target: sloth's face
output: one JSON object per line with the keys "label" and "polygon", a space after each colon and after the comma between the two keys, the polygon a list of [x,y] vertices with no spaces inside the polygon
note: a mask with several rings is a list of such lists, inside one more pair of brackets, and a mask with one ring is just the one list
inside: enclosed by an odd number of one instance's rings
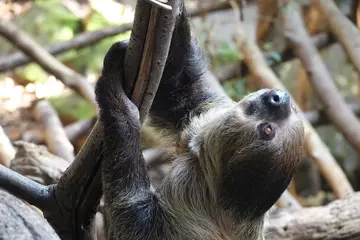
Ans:
{"label": "sloth's face", "polygon": [[220,198],[225,207],[237,208],[240,215],[244,214],[248,218],[255,218],[264,214],[280,196],[288,185],[297,167],[303,152],[304,140],[304,132],[303,125],[295,107],[292,105],[290,97],[286,92],[272,89],[262,89],[247,96],[224,114],[220,121],[219,128],[221,128],[216,138],[220,141],[222,148],[217,150],[220,167]]}

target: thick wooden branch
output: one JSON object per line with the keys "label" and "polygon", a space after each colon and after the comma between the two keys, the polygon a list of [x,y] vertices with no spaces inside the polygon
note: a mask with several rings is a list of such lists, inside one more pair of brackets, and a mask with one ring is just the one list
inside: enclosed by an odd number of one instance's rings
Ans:
{"label": "thick wooden branch", "polygon": [[31,240],[38,240],[42,239],[53,240],[61,240],[46,220],[40,215],[36,212],[27,204],[4,191],[0,190],[0,239],[13,240],[18,240],[22,239]]}
{"label": "thick wooden branch", "polygon": [[[222,73],[215,73],[221,83],[227,80],[232,79],[238,76],[245,76],[249,74],[249,69],[245,61],[241,61],[233,66]],[[272,53],[262,53],[267,62],[270,67],[274,67],[282,63],[295,59],[294,54],[290,48],[287,48],[286,50],[280,53],[280,57],[281,61],[275,61]],[[314,45],[320,50],[325,48],[336,42],[333,36],[325,33],[323,33],[312,36],[311,39]]]}
{"label": "thick wooden branch", "polygon": [[[125,32],[131,29],[133,23],[128,23],[118,26],[114,26],[108,27],[95,31],[83,33],[77,35],[70,40],[58,43],[45,47],[45,50],[49,52],[50,54],[55,55],[65,52],[72,49],[80,49],[95,44],[104,39],[108,37],[114,36]],[[0,72],[3,71],[11,70],[17,67],[22,66],[33,61],[33,60],[22,53],[18,52],[4,56],[0,56]]]}
{"label": "thick wooden branch", "polygon": [[12,159],[14,158],[16,151],[6,134],[1,126],[0,127],[0,164],[5,165],[3,166],[9,167]]}
{"label": "thick wooden branch", "polygon": [[289,1],[281,11],[283,19],[285,35],[296,56],[298,56],[301,62],[306,69],[309,76],[309,80],[318,98],[324,106],[324,108],[329,118],[343,135],[348,142],[360,153],[360,123],[356,116],[347,105],[344,99],[341,95],[336,87],[332,78],[315,46],[312,43],[305,29],[298,7],[294,1]]}
{"label": "thick wooden branch", "polygon": [[[65,126],[64,129],[67,139],[71,142],[75,142],[78,138],[85,137],[89,134],[95,124],[97,119],[95,117],[88,119],[84,120],[80,120]],[[40,130],[36,129],[32,129],[23,133],[21,139],[25,141],[34,143],[39,144],[44,144],[45,142],[45,134]]]}
{"label": "thick wooden branch", "polygon": [[21,141],[18,141],[13,144],[17,147],[17,152],[11,164],[10,168],[16,172],[43,185],[48,185],[57,183],[69,165],[69,162],[48,152],[47,148],[43,146]]}
{"label": "thick wooden branch", "polygon": [[96,108],[96,104],[94,90],[93,86],[88,82],[86,78],[67,67],[60,62],[54,57],[50,54],[27,34],[21,30],[18,26],[11,22],[0,18],[0,35],[7,39],[13,45],[20,49],[29,57],[33,59],[43,68],[48,72],[56,77],[60,80],[67,86],[73,89],[86,99]]}
{"label": "thick wooden branch", "polygon": [[324,16],[328,22],[331,30],[334,35],[344,48],[348,56],[358,73],[360,75],[360,51],[359,47],[360,43],[360,33],[358,29],[338,8],[333,0],[313,0],[312,3]]}
{"label": "thick wooden branch", "polygon": [[[319,136],[309,122],[304,118],[305,135],[306,149],[309,155],[318,165],[322,173],[335,193],[337,197],[344,198],[353,192],[353,189],[346,176],[334,158],[327,147],[322,141]],[[259,48],[255,43],[248,39],[244,30],[240,22],[237,31],[236,40],[244,55],[244,59],[248,66],[252,75],[256,80],[259,86],[286,90],[284,86],[274,73],[268,66]]]}
{"label": "thick wooden branch", "polygon": [[204,8],[196,8],[196,10],[189,12],[189,15],[190,17],[203,16],[207,14],[212,12],[226,10],[231,8],[231,3],[230,5],[229,1],[222,1],[224,2],[216,3],[212,4],[210,7]]}
{"label": "thick wooden branch", "polygon": [[70,142],[67,137],[61,122],[55,110],[47,100],[41,100],[35,104],[33,112],[35,117],[37,121],[41,122],[44,129],[45,135],[45,141],[50,151],[56,155],[70,162],[71,162],[75,159],[74,148]]}
{"label": "thick wooden branch", "polygon": [[272,213],[265,225],[266,233],[266,240],[288,240],[303,239],[322,240],[326,239],[351,240],[360,239],[360,193],[357,193],[352,196],[344,200],[337,200],[325,206],[305,208],[299,210],[277,209],[276,213]]}

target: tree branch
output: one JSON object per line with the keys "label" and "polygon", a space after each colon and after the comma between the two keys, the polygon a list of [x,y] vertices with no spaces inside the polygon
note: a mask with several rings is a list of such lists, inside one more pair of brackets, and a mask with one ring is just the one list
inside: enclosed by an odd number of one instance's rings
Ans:
{"label": "tree branch", "polygon": [[35,117],[37,121],[41,122],[44,128],[45,134],[45,142],[46,142],[50,152],[51,152],[69,162],[73,161],[75,157],[74,152],[74,148],[68,139],[65,132],[61,122],[56,112],[47,100],[41,100],[35,104],[33,112]]}
{"label": "tree branch", "polygon": [[360,153],[360,123],[355,115],[347,106],[345,101],[336,87],[332,78],[315,47],[311,42],[305,28],[298,10],[298,7],[294,1],[289,1],[281,11],[283,19],[285,35],[291,46],[294,52],[299,58],[306,69],[309,76],[309,81],[311,82],[313,89],[316,93],[318,98],[322,103],[329,119],[334,123],[337,128],[343,135],[348,142]]}
{"label": "tree branch", "polygon": [[[95,44],[104,39],[108,37],[114,36],[132,29],[132,23],[129,23],[118,26],[113,26],[101,29],[96,31],[83,33],[77,35],[70,40],[58,43],[43,48],[52,55],[56,55],[67,51],[73,49],[79,49]],[[17,67],[22,66],[29,63],[33,61],[33,60],[22,53],[18,52],[4,56],[0,56],[0,72],[3,71],[11,70]]]}
{"label": "tree branch", "polygon": [[13,23],[0,18],[0,34],[8,40],[12,44],[23,51],[26,55],[33,59],[43,68],[48,72],[52,74],[60,80],[67,86],[73,89],[86,99],[92,104],[95,109],[97,105],[95,99],[94,89],[92,85],[88,82],[86,78],[75,72],[61,63],[28,35],[24,32],[17,26]]}
{"label": "tree branch", "polygon": [[[221,83],[223,82],[236,77],[241,76],[245,76],[249,74],[249,69],[245,61],[241,61],[236,64],[229,69],[223,73],[217,73],[216,75]],[[275,67],[280,64],[295,59],[294,54],[290,48],[287,48],[286,50],[280,53],[280,57],[281,61],[275,61],[272,53],[267,52],[263,52],[262,55],[264,56],[265,60],[270,67]],[[323,33],[312,36],[311,39],[313,43],[319,50],[323,49],[336,42],[336,41],[332,35],[324,33]]]}
{"label": "tree branch", "polygon": [[0,184],[1,188],[7,191],[15,196],[28,202],[33,205],[38,207],[42,209],[46,209],[51,206],[54,202],[53,195],[53,185],[48,186],[44,186],[33,181],[1,165],[0,166]]}
{"label": "tree branch", "polygon": [[[321,171],[334,191],[337,197],[344,198],[353,192],[353,189],[341,168],[331,154],[328,148],[322,141],[309,122],[304,119],[306,149],[309,155],[318,165]],[[245,61],[249,68],[252,75],[262,87],[282,89],[287,90],[273,72],[267,65],[265,60],[261,52],[255,43],[248,39],[244,30],[240,22],[237,32],[236,42],[243,52]]]}
{"label": "tree branch", "polygon": [[360,51],[359,47],[360,41],[360,33],[357,27],[340,11],[336,5],[333,0],[313,0],[312,3],[324,16],[328,22],[331,30],[334,35],[337,39],[342,45],[352,63],[359,74],[360,74]]}
{"label": "tree branch", "polygon": [[282,240],[305,239],[311,239],[315,240],[326,239],[337,239],[348,240],[359,239],[360,235],[360,193],[357,193],[352,196],[344,200],[336,200],[325,206],[305,208],[299,210],[279,209],[270,216],[270,220],[265,223],[266,235],[266,240]]}

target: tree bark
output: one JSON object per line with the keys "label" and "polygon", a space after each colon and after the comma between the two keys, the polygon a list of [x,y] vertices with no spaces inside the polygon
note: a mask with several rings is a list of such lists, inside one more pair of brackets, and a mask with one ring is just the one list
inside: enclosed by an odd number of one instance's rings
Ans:
{"label": "tree bark", "polygon": [[43,185],[49,185],[57,183],[69,165],[69,162],[52,154],[48,152],[45,146],[40,146],[30,143],[20,141],[16,141],[15,144],[17,151],[16,155],[11,164],[10,168],[16,172]]}
{"label": "tree bark", "polygon": [[277,209],[275,213],[271,214],[270,219],[265,225],[266,236],[266,240],[304,240],[308,239],[315,240],[328,240],[332,239],[343,240],[355,240],[360,239],[360,193],[357,193],[347,199],[343,200],[337,200],[325,206],[305,208],[299,210],[283,209]]}
{"label": "tree bark", "polygon": [[329,24],[331,30],[334,35],[337,39],[342,45],[352,63],[359,74],[360,74],[360,50],[358,46],[360,45],[360,33],[357,27],[339,10],[337,6],[333,0],[313,0],[312,3],[321,13],[326,19]]}
{"label": "tree bark", "polygon": [[38,240],[42,239],[51,240],[61,240],[46,220],[27,205],[20,200],[4,191],[0,190],[0,239],[13,240]]}

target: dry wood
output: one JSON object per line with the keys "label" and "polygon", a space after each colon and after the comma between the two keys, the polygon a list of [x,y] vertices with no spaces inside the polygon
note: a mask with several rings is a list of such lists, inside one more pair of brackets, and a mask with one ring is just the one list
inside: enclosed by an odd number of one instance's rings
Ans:
{"label": "dry wood", "polygon": [[[64,129],[67,139],[71,142],[75,142],[78,138],[85,137],[89,134],[92,128],[96,122],[96,118],[89,118],[91,119],[81,120],[77,121],[65,126]],[[21,138],[23,141],[30,142],[38,144],[44,144],[45,142],[45,136],[43,132],[43,131],[36,129],[32,129],[23,133]]]}
{"label": "dry wood", "polygon": [[223,2],[213,4],[209,7],[205,8],[197,8],[193,11],[189,12],[189,15],[190,17],[203,16],[207,14],[212,12],[226,10],[231,8],[229,1],[221,1]]}
{"label": "dry wood", "polygon": [[74,148],[70,142],[67,137],[61,122],[55,110],[47,100],[41,100],[35,104],[33,112],[35,117],[37,121],[41,122],[44,128],[45,136],[45,141],[50,151],[56,155],[70,162],[71,162],[75,159]]}
{"label": "dry wood", "polygon": [[259,0],[258,3],[258,12],[259,18],[257,22],[257,26],[256,37],[257,42],[261,42],[262,41],[266,38],[266,34],[267,34],[276,16],[278,11],[278,7],[277,0]]}
{"label": "dry wood", "polygon": [[[344,173],[332,155],[327,147],[322,141],[309,122],[304,117],[305,136],[306,148],[309,155],[318,165],[325,178],[329,183],[338,198],[344,198],[353,192],[353,189]],[[262,87],[274,88],[286,90],[281,82],[274,73],[267,65],[265,60],[261,52],[255,43],[248,39],[244,30],[239,22],[236,39],[238,45],[241,49],[244,55],[245,61],[247,64],[253,77],[260,83]]]}
{"label": "dry wood", "polygon": [[39,183],[44,185],[48,185],[57,183],[69,165],[69,162],[50,153],[45,146],[41,146],[30,143],[19,141],[14,143],[17,150],[15,157],[11,163],[11,169],[20,174]]}
{"label": "dry wood", "polygon": [[[234,78],[238,76],[244,76],[249,74],[249,69],[244,61],[240,61],[242,62],[235,63],[232,67],[228,68],[223,71],[217,72],[215,74],[221,83],[222,82]],[[281,61],[276,61],[271,53],[263,53],[264,57],[268,63],[270,61],[270,67],[274,67],[284,62],[293,60],[295,57],[293,53],[289,47],[287,49],[280,53],[279,52]],[[317,34],[319,35],[314,35],[311,39],[318,49],[323,49],[329,46],[334,43],[335,43],[335,39],[331,35],[327,34]]]}
{"label": "dry wood", "polygon": [[[82,33],[75,36],[71,39],[67,41],[62,42],[47,46],[44,49],[53,55],[56,55],[72,49],[80,49],[95,44],[104,39],[108,37],[114,36],[125,32],[131,29],[133,23],[129,23],[118,26],[114,26],[108,27],[95,31]],[[11,70],[17,67],[22,66],[33,61],[33,60],[22,53],[18,52],[4,56],[0,56],[0,71],[4,71]]]}
{"label": "dry wood", "polygon": [[301,204],[292,196],[288,190],[286,190],[281,196],[277,202],[276,205],[282,208],[297,209],[298,209],[302,208]]}
{"label": "dry wood", "polygon": [[302,111],[308,111],[312,106],[313,101],[312,96],[312,90],[310,87],[308,76],[306,70],[303,66],[299,66],[299,68],[297,71],[296,88],[295,99]]}
{"label": "dry wood", "polygon": [[[305,118],[314,126],[318,126],[326,124],[330,124],[328,123],[330,122],[326,114],[324,109],[319,109],[321,110],[315,110],[307,112],[304,113]],[[356,116],[360,117],[360,102],[350,102],[352,103],[347,103],[347,105]]]}
{"label": "dry wood", "polygon": [[328,32],[329,28],[325,18],[319,11],[319,10],[312,5],[311,4],[305,13],[304,19],[304,23],[308,31],[309,35],[320,34],[318,33]]}
{"label": "dry wood", "polygon": [[5,165],[3,166],[9,167],[12,159],[14,158],[16,151],[14,147],[12,145],[9,139],[1,126],[0,127],[0,164]]}
{"label": "dry wood", "polygon": [[[133,23],[131,22],[118,26],[114,26],[108,27],[98,30],[89,32],[81,33],[77,35],[73,38],[67,41],[52,44],[52,45],[44,47],[46,51],[53,55],[60,54],[69,50],[76,49],[80,49],[97,43],[105,38],[114,36],[125,32],[131,30]],[[0,55],[0,72],[11,70],[17,67],[22,66],[29,63],[34,60],[20,52],[4,55],[6,56]],[[188,13],[192,17],[196,17],[203,14],[212,12],[217,11],[225,10],[230,8],[229,2],[223,2],[204,9],[197,9]]]}
{"label": "dry wood", "polygon": [[88,82],[86,78],[67,67],[60,62],[54,57],[50,54],[40,45],[27,34],[21,30],[18,26],[11,22],[0,18],[0,34],[8,40],[12,44],[16,47],[22,50],[28,57],[33,59],[43,68],[48,72],[56,77],[60,80],[67,86],[73,89],[87,100],[96,108],[97,106],[95,99],[94,89],[92,85]]}
{"label": "dry wood", "polygon": [[337,200],[325,206],[305,208],[299,210],[279,209],[272,213],[269,220],[265,223],[266,233],[266,240],[302,240],[306,239],[319,240],[329,239],[346,240],[356,240],[360,239],[360,193],[357,193],[347,199],[343,200]]}
{"label": "dry wood", "polygon": [[90,131],[94,125],[96,121],[96,118],[89,118],[91,119],[81,120],[77,121],[68,125],[64,127],[67,138],[72,142],[81,137],[85,137]]}
{"label": "dry wood", "polygon": [[351,145],[360,153],[360,123],[355,115],[347,105],[344,99],[341,95],[336,87],[332,78],[315,46],[312,43],[305,29],[296,4],[291,1],[281,10],[284,24],[285,35],[293,49],[294,53],[298,56],[301,62],[306,69],[313,89],[316,93],[318,98],[325,107],[324,108],[328,117]]}
{"label": "dry wood", "polygon": [[329,24],[331,31],[344,48],[348,56],[358,73],[360,75],[360,50],[358,46],[360,45],[360,33],[358,29],[338,8],[333,0],[311,0],[314,5],[321,13],[326,19]]}
{"label": "dry wood", "polygon": [[47,221],[30,207],[20,200],[9,194],[1,190],[0,191],[0,239],[13,240],[21,240],[19,239],[34,240],[46,239],[49,240],[60,240],[60,239],[52,228]]}

